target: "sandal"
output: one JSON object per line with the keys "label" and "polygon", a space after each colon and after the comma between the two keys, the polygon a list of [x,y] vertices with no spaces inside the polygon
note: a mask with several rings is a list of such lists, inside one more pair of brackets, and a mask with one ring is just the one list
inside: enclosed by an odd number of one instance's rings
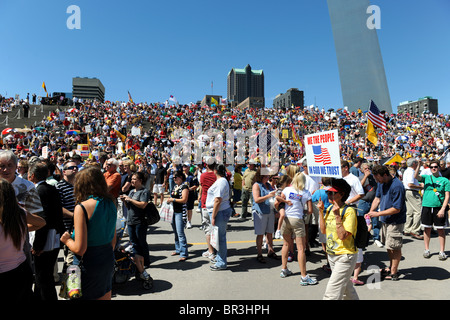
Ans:
{"label": "sandal", "polygon": [[380,269],[379,271],[381,275],[382,276],[386,276],[390,275],[390,269],[388,268],[382,268],[384,269]]}
{"label": "sandal", "polygon": [[260,256],[257,256],[257,261],[261,263],[266,263],[266,262],[263,256],[262,255],[258,255]]}
{"label": "sandal", "polygon": [[178,255],[178,253],[176,252],[172,252],[171,255],[172,256]]}
{"label": "sandal", "polygon": [[390,274],[385,277],[386,280],[398,281],[399,280],[399,276],[397,272],[396,274]]}
{"label": "sandal", "polygon": [[267,257],[277,260],[280,260],[280,258],[276,253],[272,251],[273,252],[268,253]]}

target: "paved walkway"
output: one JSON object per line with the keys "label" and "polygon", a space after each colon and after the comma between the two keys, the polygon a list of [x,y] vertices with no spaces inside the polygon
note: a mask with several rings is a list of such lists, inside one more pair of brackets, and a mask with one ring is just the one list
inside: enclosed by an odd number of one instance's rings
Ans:
{"label": "paved walkway", "polygon": [[[113,288],[113,300],[200,300],[220,300],[234,303],[251,300],[256,302],[260,300],[321,300],[327,284],[329,275],[321,268],[326,262],[325,256],[319,248],[312,248],[312,254],[307,259],[307,269],[309,274],[317,278],[319,282],[316,286],[303,287],[299,285],[300,275],[298,262],[289,262],[288,267],[294,274],[287,278],[280,278],[281,261],[268,258],[266,264],[259,263],[256,259],[255,237],[251,218],[243,223],[236,218],[231,218],[227,234],[228,246],[228,270],[214,272],[209,269],[210,263],[202,254],[206,248],[204,232],[199,229],[201,218],[194,208],[192,229],[185,229],[189,245],[189,260],[180,263],[177,256],[171,256],[174,246],[174,236],[170,224],[161,221],[149,228],[148,237],[151,259],[151,265],[148,271],[154,279],[154,287],[150,290],[143,289],[142,283],[132,278],[124,284],[116,284]],[[378,269],[388,264],[386,249],[371,244],[365,252],[365,259],[360,279],[369,283],[362,286],[358,286],[356,290],[361,300],[431,300],[450,299],[450,259],[441,262],[436,255],[439,247],[436,235],[431,240],[430,248],[433,254],[430,259],[423,259],[423,241],[404,236],[403,258],[400,264],[400,281],[378,281],[378,273],[371,273],[368,269]],[[275,240],[275,250],[280,254],[282,240]]]}

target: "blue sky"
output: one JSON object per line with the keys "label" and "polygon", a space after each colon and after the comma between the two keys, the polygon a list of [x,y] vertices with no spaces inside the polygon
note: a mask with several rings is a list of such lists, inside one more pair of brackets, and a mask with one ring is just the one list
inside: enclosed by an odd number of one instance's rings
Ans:
{"label": "blue sky", "polygon": [[[326,109],[343,107],[337,62],[326,0],[283,0],[273,1],[259,0],[127,1],[47,0],[43,1],[3,0],[0,4],[0,94],[11,96],[19,93],[23,98],[27,92],[45,95],[41,85],[45,81],[49,92],[71,92],[72,77],[98,77],[106,88],[106,98],[113,101],[126,100],[129,89],[134,101],[163,102],[172,94],[181,103],[195,102],[212,93],[226,97],[227,88],[226,77],[231,67],[243,68],[249,63],[253,69],[264,69],[266,106],[271,106],[273,97],[293,87],[305,92],[305,105],[315,104]],[[439,113],[450,114],[450,0],[372,0],[371,4],[379,6],[381,11],[381,28],[378,33],[393,109],[401,102],[427,96],[439,99]],[[81,11],[81,30],[67,29],[66,22],[71,15],[65,12],[70,5],[78,5]]]}

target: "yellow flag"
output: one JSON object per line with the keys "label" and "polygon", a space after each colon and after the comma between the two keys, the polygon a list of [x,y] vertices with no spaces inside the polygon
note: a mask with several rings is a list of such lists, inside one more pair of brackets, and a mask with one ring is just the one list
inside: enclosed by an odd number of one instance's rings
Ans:
{"label": "yellow flag", "polygon": [[211,99],[212,104],[215,104],[216,106],[219,105],[219,104],[216,99],[215,100],[212,96]]}
{"label": "yellow flag", "polygon": [[117,135],[121,140],[123,142],[125,142],[126,138],[126,136],[125,136],[118,131],[114,129],[114,130]]}
{"label": "yellow flag", "polygon": [[48,98],[48,93],[46,87],[45,82],[43,82],[42,86],[45,91],[47,95]]}
{"label": "yellow flag", "polygon": [[395,162],[398,163],[399,163],[403,160],[405,159],[403,158],[397,153],[396,154],[385,162],[384,165],[389,165]]}
{"label": "yellow flag", "polygon": [[366,138],[375,146],[377,146],[378,142],[377,134],[373,125],[371,121],[369,119],[366,128]]}

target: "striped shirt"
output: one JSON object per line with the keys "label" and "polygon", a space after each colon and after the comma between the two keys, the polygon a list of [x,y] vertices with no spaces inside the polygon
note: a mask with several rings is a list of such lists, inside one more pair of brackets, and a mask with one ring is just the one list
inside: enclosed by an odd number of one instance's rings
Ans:
{"label": "striped shirt", "polygon": [[[69,211],[73,212],[75,207],[74,188],[74,186],[70,184],[70,183],[63,179],[61,179],[55,186],[58,191],[60,195],[62,207],[68,210]],[[63,217],[63,221],[65,229],[69,231],[72,231],[73,225],[73,218],[69,218]]]}

